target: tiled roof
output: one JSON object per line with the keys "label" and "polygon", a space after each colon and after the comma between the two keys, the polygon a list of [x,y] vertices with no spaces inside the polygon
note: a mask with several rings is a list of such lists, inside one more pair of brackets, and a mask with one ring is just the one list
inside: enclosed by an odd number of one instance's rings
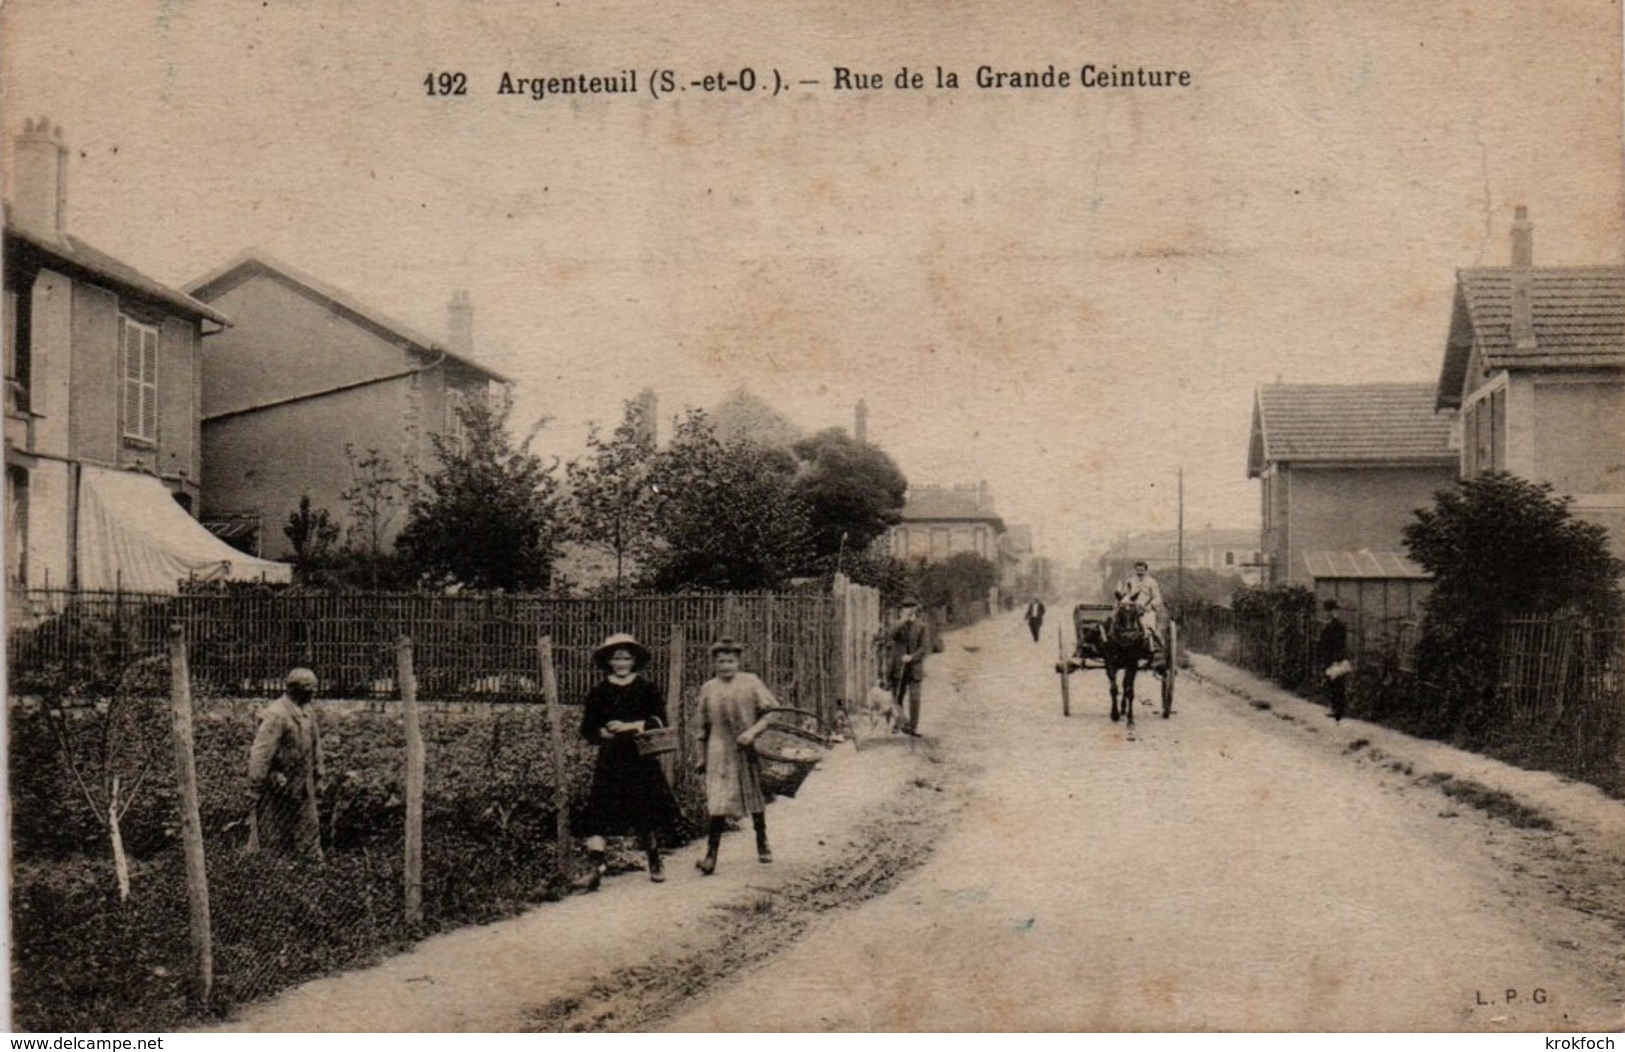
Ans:
{"label": "tiled roof", "polygon": [[1355,550],[1322,550],[1305,552],[1304,556],[1309,575],[1317,579],[1339,578],[1348,579],[1430,579],[1430,575],[1400,551],[1359,549]]}
{"label": "tiled roof", "polygon": [[1625,368],[1625,267],[1546,267],[1528,268],[1531,340],[1520,346],[1514,335],[1513,267],[1459,269],[1456,306],[1437,392],[1439,406],[1459,406],[1471,351],[1478,348],[1486,369],[1528,369]]}
{"label": "tiled roof", "polygon": [[1434,411],[1435,387],[1426,383],[1388,383],[1356,385],[1266,385],[1257,389],[1248,477],[1257,477],[1270,462],[1367,462],[1375,464],[1453,464],[1459,455],[1449,447],[1451,416]]}
{"label": "tiled roof", "polygon": [[446,341],[432,338],[358,300],[347,292],[299,270],[256,249],[251,249],[204,276],[189,283],[188,288],[198,298],[213,300],[255,276],[265,274],[303,291],[385,335],[411,344],[424,353],[442,355],[500,382],[509,383],[508,378],[465,356],[454,353],[446,345]]}
{"label": "tiled roof", "polygon": [[923,520],[999,521],[989,502],[987,507],[982,507],[975,487],[951,488],[928,486],[909,488],[901,515],[903,521],[918,521]]}
{"label": "tiled roof", "polygon": [[203,318],[228,327],[231,323],[229,317],[197,299],[146,276],[132,267],[70,235],[50,238],[8,221],[4,229],[10,250],[15,251],[19,244],[26,250],[44,256],[90,279],[100,279],[119,288],[164,305],[189,318]]}

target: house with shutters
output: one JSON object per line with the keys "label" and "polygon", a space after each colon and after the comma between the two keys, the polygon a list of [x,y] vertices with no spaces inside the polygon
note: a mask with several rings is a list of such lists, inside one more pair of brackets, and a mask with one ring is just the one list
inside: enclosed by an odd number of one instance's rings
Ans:
{"label": "house with shutters", "polygon": [[[239,547],[274,557],[290,556],[293,550],[283,528],[304,497],[347,527],[345,492],[355,484],[355,461],[375,453],[388,467],[386,473],[405,482],[436,467],[433,436],[459,437],[461,407],[505,387],[508,380],[473,357],[473,307],[467,292],[455,292],[447,308],[448,337],[437,339],[393,318],[334,285],[260,251],[251,249],[188,285],[189,296],[233,317],[233,327],[208,341],[201,362],[201,391],[204,521]],[[404,492],[380,523],[382,544],[390,545],[405,523]]]}
{"label": "house with shutters", "polygon": [[1403,530],[1416,509],[1431,505],[1437,492],[1455,483],[1459,455],[1453,443],[1453,415],[1435,410],[1435,387],[1427,383],[1385,383],[1356,385],[1272,384],[1257,388],[1249,446],[1247,477],[1260,480],[1261,520],[1259,545],[1266,583],[1304,586],[1380,617],[1408,617],[1428,590],[1428,576],[1403,552]]}
{"label": "house with shutters", "polygon": [[1512,225],[1510,266],[1459,270],[1449,332],[1436,392],[1436,405],[1442,410],[1459,410],[1459,471],[1463,478],[1500,470],[1553,485],[1556,493],[1572,497],[1575,514],[1608,527],[1615,552],[1625,556],[1625,267],[1536,267],[1533,262],[1533,227],[1521,206]]}
{"label": "house with shutters", "polygon": [[245,556],[214,538],[193,518],[201,505],[203,476],[199,410],[201,361],[205,342],[230,326],[229,315],[139,271],[67,231],[68,150],[61,129],[43,120],[26,122],[13,150],[13,175],[4,224],[6,530],[6,575],[11,621],[33,606],[25,590],[55,589],[175,592],[183,580],[288,580],[290,567]]}

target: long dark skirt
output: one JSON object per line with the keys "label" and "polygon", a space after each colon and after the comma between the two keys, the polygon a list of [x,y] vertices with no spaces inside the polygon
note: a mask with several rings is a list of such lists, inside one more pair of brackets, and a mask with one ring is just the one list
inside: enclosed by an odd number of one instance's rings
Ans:
{"label": "long dark skirt", "polygon": [[632,741],[613,741],[605,744],[599,752],[586,805],[574,824],[576,835],[587,836],[627,835],[646,831],[663,832],[672,826],[679,817],[678,806],[657,758],[639,756]]}

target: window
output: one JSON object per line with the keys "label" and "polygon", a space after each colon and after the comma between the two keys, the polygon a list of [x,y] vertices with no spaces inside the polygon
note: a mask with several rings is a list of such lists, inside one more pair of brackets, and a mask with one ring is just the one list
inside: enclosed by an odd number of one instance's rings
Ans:
{"label": "window", "polygon": [[156,443],[158,395],[157,377],[158,357],[158,331],[155,327],[143,324],[121,315],[119,320],[120,334],[121,372],[120,416],[125,439],[146,443]]}
{"label": "window", "polygon": [[1224,562],[1226,566],[1233,566],[1235,563],[1235,555],[1234,551],[1226,551],[1225,554]]}

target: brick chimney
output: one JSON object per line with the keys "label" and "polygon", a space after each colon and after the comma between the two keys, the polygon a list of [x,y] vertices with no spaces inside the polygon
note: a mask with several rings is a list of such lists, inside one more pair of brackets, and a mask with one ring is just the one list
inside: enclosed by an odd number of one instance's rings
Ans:
{"label": "brick chimney", "polygon": [[13,162],[13,217],[18,225],[36,234],[58,240],[62,239],[66,225],[66,189],[68,153],[60,126],[52,126],[46,118],[26,120],[23,132],[15,139]]}
{"label": "brick chimney", "polygon": [[1511,335],[1516,350],[1527,353],[1536,349],[1537,342],[1533,325],[1531,284],[1533,231],[1526,206],[1516,206],[1514,219],[1511,229]]}
{"label": "brick chimney", "polygon": [[854,426],[853,437],[857,443],[862,444],[867,443],[867,431],[868,409],[865,401],[861,399],[854,408]]}
{"label": "brick chimney", "polygon": [[650,450],[654,450],[658,445],[658,398],[653,388],[644,388],[637,397],[636,402],[640,415],[639,426],[639,440]]}
{"label": "brick chimney", "polygon": [[449,349],[452,354],[465,358],[471,358],[473,350],[473,309],[469,292],[465,290],[457,290],[453,294],[447,308],[449,341]]}
{"label": "brick chimney", "polygon": [[1520,205],[1515,208],[1515,216],[1511,229],[1511,266],[1530,268],[1533,264],[1532,256],[1533,228],[1528,219],[1528,207]]}

